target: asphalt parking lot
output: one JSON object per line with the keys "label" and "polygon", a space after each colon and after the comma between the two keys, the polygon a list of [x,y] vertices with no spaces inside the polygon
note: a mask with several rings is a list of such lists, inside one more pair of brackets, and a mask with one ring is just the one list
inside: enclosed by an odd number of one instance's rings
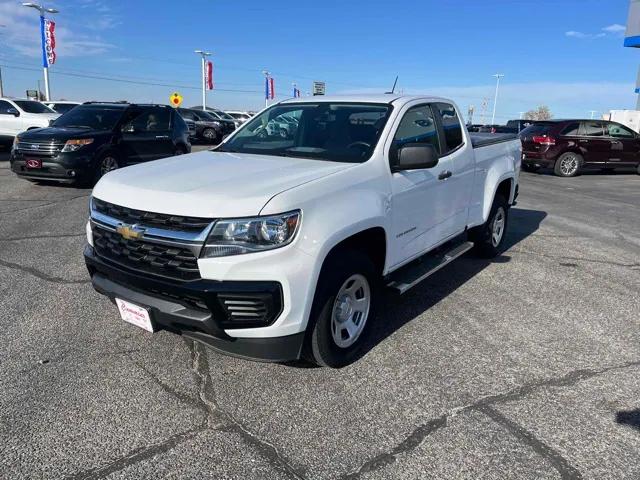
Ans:
{"label": "asphalt parking lot", "polygon": [[579,478],[610,479],[640,478],[640,176],[633,174],[592,174],[566,179],[523,172],[518,205],[512,209],[507,252],[492,262],[464,256],[403,297],[387,296],[366,356],[343,370],[252,363],[219,355],[165,331],[151,335],[121,321],[113,304],[92,291],[82,257],[89,190],[51,185],[36,185],[17,178],[8,170],[7,155],[0,153],[0,419],[0,479],[190,478],[269,479]]}

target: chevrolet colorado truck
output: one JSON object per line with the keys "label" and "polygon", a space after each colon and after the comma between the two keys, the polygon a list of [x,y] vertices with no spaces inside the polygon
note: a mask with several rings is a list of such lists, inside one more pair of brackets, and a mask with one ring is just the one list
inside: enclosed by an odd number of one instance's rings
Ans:
{"label": "chevrolet colorado truck", "polygon": [[[485,258],[497,255],[503,246],[511,206],[517,197],[521,155],[521,143],[514,135],[469,135],[461,119],[459,108],[444,98],[389,95],[299,98],[274,104],[246,122],[215,149],[123,168],[105,174],[92,190],[85,257],[94,288],[117,304],[122,319],[150,331],[167,330],[205,343],[218,351],[248,359],[281,362],[305,358],[323,366],[341,367],[355,360],[375,320],[376,306],[385,287],[401,294],[472,248]],[[260,135],[268,121],[285,114],[298,120],[298,128],[291,138]]]}

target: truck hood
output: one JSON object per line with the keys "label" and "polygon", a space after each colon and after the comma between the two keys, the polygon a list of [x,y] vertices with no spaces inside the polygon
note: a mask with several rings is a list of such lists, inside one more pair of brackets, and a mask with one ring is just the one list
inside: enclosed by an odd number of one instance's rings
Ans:
{"label": "truck hood", "polygon": [[101,200],[122,206],[139,210],[185,216],[213,218],[254,216],[259,214],[261,210],[272,197],[284,191],[352,167],[352,164],[297,158],[205,151],[162,159],[113,171],[104,176],[94,188],[93,195]]}

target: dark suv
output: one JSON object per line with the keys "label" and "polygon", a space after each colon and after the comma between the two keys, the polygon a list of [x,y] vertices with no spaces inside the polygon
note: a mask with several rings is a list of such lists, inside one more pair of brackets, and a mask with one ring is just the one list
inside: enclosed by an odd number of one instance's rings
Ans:
{"label": "dark suv", "polygon": [[189,133],[186,123],[173,108],[165,105],[148,105],[121,103],[106,103],[90,102],[78,106],[56,119],[50,127],[30,130],[16,136],[10,158],[11,169],[20,176],[34,181],[43,180],[52,180],[74,183],[92,184],[109,171],[128,165],[190,152]]}
{"label": "dark suv", "polygon": [[191,120],[194,124],[194,132],[192,132],[192,136],[196,139],[206,143],[215,144],[220,143],[223,137],[223,128],[221,122],[207,112],[200,110],[182,108],[178,108],[178,113],[186,120]]}
{"label": "dark suv", "polygon": [[540,121],[520,132],[523,149],[522,165],[524,170],[535,171],[542,167],[553,168],[555,175],[567,177],[576,175],[580,170],[585,168],[612,169],[620,167],[636,167],[640,174],[640,135],[619,123],[599,120],[559,120],[555,121]]}

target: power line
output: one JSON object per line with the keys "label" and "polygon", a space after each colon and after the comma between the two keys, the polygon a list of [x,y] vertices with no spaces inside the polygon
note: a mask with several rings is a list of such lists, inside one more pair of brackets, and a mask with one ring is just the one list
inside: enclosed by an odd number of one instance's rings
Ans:
{"label": "power line", "polygon": [[[200,90],[200,87],[188,85],[180,85],[176,83],[167,83],[153,82],[138,80],[129,80],[121,78],[110,77],[98,75],[94,75],[64,72],[56,70],[51,72],[51,75],[60,75],[72,77],[93,79],[116,82],[131,84],[166,87],[194,90]],[[227,89],[217,88],[216,90],[218,91],[234,93],[263,93],[262,90]],[[39,72],[39,69],[24,67],[12,66],[4,64],[2,66],[8,69],[31,71],[35,71]]]}

